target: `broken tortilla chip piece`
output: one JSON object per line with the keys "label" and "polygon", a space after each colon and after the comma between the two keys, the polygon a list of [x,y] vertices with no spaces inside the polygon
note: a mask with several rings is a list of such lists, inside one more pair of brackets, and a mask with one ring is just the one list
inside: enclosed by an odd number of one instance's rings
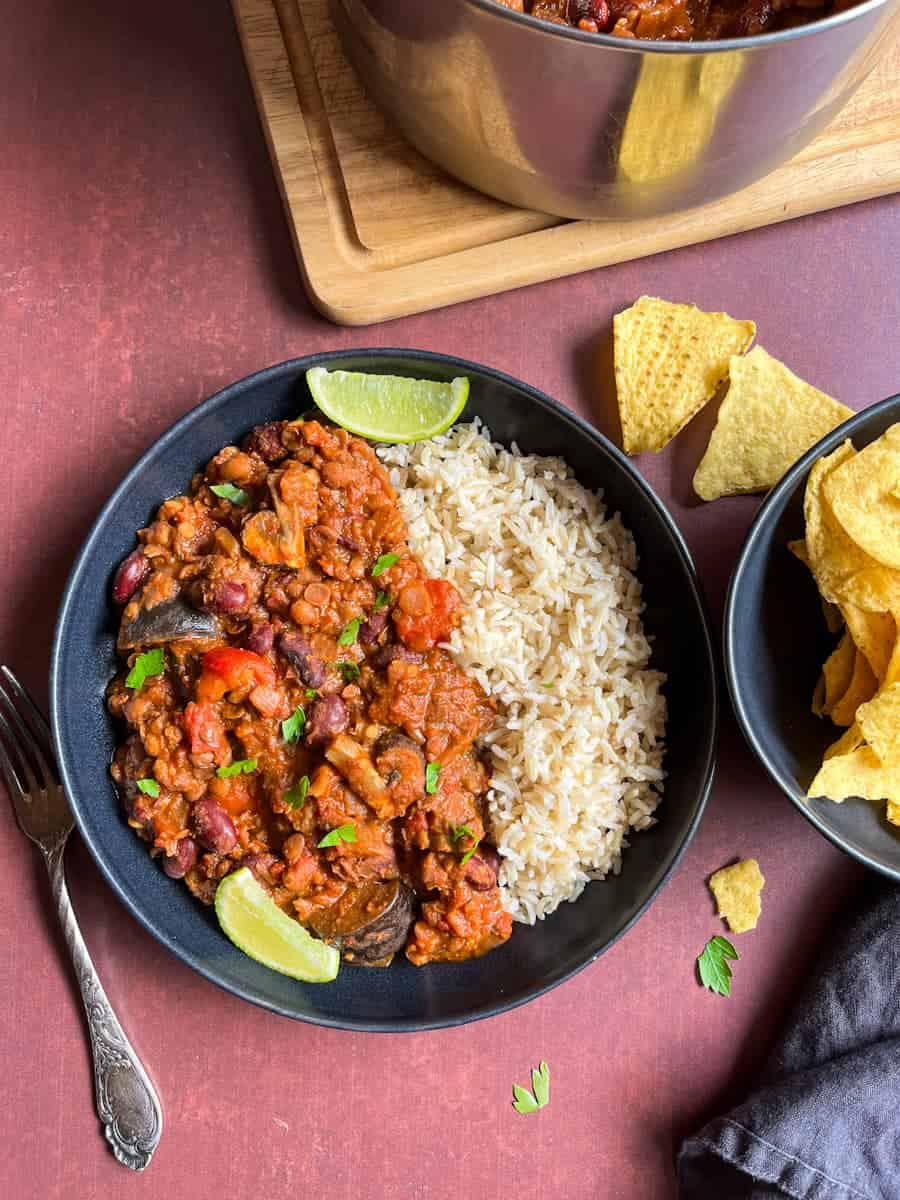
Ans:
{"label": "broken tortilla chip piece", "polygon": [[714,395],[728,373],[730,359],[745,352],[755,336],[755,323],[734,319],[724,312],[708,313],[695,306],[642,296],[635,304],[614,317],[614,367],[624,451],[628,454],[661,450]]}
{"label": "broken tortilla chip piece", "polygon": [[828,632],[833,634],[839,632],[844,626],[843,618],[838,607],[821,597],[821,604],[823,616]]}
{"label": "broken tortilla chip piece", "polygon": [[856,721],[865,741],[873,750],[883,766],[900,767],[900,683],[895,683],[884,688],[870,701],[860,706],[856,714]]}
{"label": "broken tortilla chip piece", "polygon": [[821,706],[822,713],[826,716],[848,691],[853,677],[856,658],[856,649],[850,635],[845,633],[838,645],[826,661],[823,668],[823,673],[825,688]]}
{"label": "broken tortilla chip piece", "polygon": [[853,797],[876,801],[891,801],[895,804],[900,803],[900,768],[882,766],[874,751],[868,746],[863,746],[847,754],[830,758],[825,761],[808,789],[807,795],[811,798],[823,797],[838,802]]}
{"label": "broken tortilla chip piece", "polygon": [[810,567],[810,562],[807,550],[805,539],[798,539],[787,542],[788,548],[795,557],[808,568]]}
{"label": "broken tortilla chip piece", "polygon": [[852,410],[807,383],[758,345],[745,357],[733,357],[729,366],[729,388],[724,398],[706,451],[695,473],[693,484],[697,495],[708,501],[724,495],[743,494],[769,490],[801,456],[823,437],[852,415]]}
{"label": "broken tortilla chip piece", "polygon": [[900,826],[900,802],[888,799],[887,804],[887,809],[886,813],[887,819],[890,823],[895,825]]}
{"label": "broken tortilla chip piece", "polygon": [[756,859],[748,859],[721,869],[710,877],[709,886],[716,899],[718,915],[724,919],[733,933],[750,931],[756,927],[761,911],[761,894],[765,881]]}
{"label": "broken tortilla chip piece", "polygon": [[854,722],[844,733],[844,734],[827,748],[822,759],[827,760],[833,757],[846,755],[857,749],[863,744],[864,740],[858,724]]}
{"label": "broken tortilla chip piece", "polygon": [[858,707],[873,697],[878,689],[878,682],[865,656],[857,649],[855,653],[853,672],[850,684],[843,695],[833,704],[828,713],[834,724],[848,727],[853,724]]}
{"label": "broken tortilla chip piece", "polygon": [[885,679],[892,657],[897,637],[897,626],[891,613],[869,612],[850,604],[842,604],[841,610],[850,635],[858,649],[865,657],[878,683]]}
{"label": "broken tortilla chip piece", "polygon": [[894,492],[900,481],[900,423],[897,423],[830,474],[824,485],[824,496],[838,522],[862,551],[880,563],[896,570],[900,569],[900,502]]}

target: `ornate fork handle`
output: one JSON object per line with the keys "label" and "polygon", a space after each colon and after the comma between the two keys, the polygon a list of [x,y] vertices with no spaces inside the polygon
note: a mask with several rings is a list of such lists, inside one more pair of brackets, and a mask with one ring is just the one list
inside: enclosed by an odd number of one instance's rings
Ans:
{"label": "ornate fork handle", "polygon": [[93,1057],[97,1111],[114,1154],[121,1164],[140,1172],[148,1165],[162,1134],[162,1112],[155,1090],[115,1015],[102,986],[83,938],[68,893],[63,862],[65,843],[64,839],[45,856],[58,915],[72,959],[87,1018]]}

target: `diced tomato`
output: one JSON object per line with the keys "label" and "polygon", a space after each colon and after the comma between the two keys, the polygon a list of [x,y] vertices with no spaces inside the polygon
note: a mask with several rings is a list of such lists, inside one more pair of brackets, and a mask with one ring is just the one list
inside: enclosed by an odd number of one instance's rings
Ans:
{"label": "diced tomato", "polygon": [[251,776],[239,776],[231,778],[210,780],[209,793],[215,800],[231,817],[235,818],[248,811],[258,809],[257,781]]}
{"label": "diced tomato", "polygon": [[217,764],[230,762],[230,748],[225,730],[217,709],[214,704],[206,702],[199,703],[189,702],[186,706],[183,720],[190,744],[191,753],[196,755],[211,754]]}
{"label": "diced tomato", "polygon": [[407,585],[400,593],[392,615],[399,638],[410,648],[418,652],[424,652],[447,640],[459,620],[461,604],[458,592],[449,581],[437,579],[428,579]]}
{"label": "diced tomato", "polygon": [[276,678],[274,668],[265,658],[251,651],[229,647],[223,647],[206,652],[202,660],[202,671],[197,684],[197,701],[218,701],[228,692],[250,689],[259,685],[273,685]]}

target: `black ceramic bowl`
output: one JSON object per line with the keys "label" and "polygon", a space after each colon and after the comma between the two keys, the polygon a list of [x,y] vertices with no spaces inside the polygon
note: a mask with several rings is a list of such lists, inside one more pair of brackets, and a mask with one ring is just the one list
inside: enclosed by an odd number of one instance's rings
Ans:
{"label": "black ceramic bowl", "polygon": [[748,534],[730,583],[724,623],[724,649],[727,680],[734,708],[747,741],[767,771],[808,820],[833,843],[869,867],[900,881],[900,832],[885,821],[884,806],[854,798],[838,804],[826,799],[807,799],[806,792],[821,763],[824,750],[841,732],[811,712],[811,696],[822,665],[837,640],[825,630],[818,593],[809,571],[787,550],[787,541],[804,537],[803,501],[807,477],[814,462],[849,437],[859,449],[879,437],[890,425],[900,421],[900,396],[880,403],[851,418],[821,441],[790,470],[764,501]]}
{"label": "black ceramic bowl", "polygon": [[[101,512],[78,558],[67,585],[55,635],[51,679],[52,716],[61,771],[82,836],[115,893],[153,935],[201,974],[240,996],[288,1016],[337,1027],[370,1030],[409,1030],[446,1026],[498,1013],[535,997],[586,965],[629,928],[662,887],[699,822],[713,774],[718,708],[711,637],[700,589],[686,548],[666,510],[622,455],[590,426],[542,394],[502,374],[461,360],[418,352],[376,351],[317,355],[276,366],[230,386],[186,415],[139,460]],[[314,365],[445,379],[467,374],[473,386],[465,417],[481,416],[501,442],[516,441],[525,451],[564,455],[584,485],[602,489],[637,538],[647,607],[645,625],[654,638],[654,664],[669,675],[668,778],[658,826],[634,839],[620,877],[589,886],[583,897],[534,928],[517,926],[510,942],[482,960],[417,969],[403,959],[384,971],[345,967],[332,985],[303,985],[264,968],[236,950],[219,930],[214,914],[195,901],[182,884],[168,880],[124,821],[107,772],[116,735],[104,706],[104,690],[114,671],[114,612],[108,600],[112,573],[162,499],[185,490],[192,476],[221,446],[236,441],[255,424],[296,415],[313,406],[303,378],[307,368]]]}

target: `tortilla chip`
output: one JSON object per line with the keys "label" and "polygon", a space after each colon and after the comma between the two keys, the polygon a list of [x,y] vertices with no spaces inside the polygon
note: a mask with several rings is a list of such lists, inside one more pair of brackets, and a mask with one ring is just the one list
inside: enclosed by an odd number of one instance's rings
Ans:
{"label": "tortilla chip", "polygon": [[823,616],[827,629],[829,633],[838,633],[844,626],[843,618],[838,607],[821,597],[821,604]]}
{"label": "tortilla chip", "polygon": [[897,636],[897,626],[891,614],[868,612],[851,604],[842,604],[841,610],[849,632],[855,644],[867,660],[878,682],[882,682],[885,678],[894,649]]}
{"label": "tortilla chip", "polygon": [[887,802],[887,808],[886,815],[889,822],[900,827],[900,802],[889,799]]}
{"label": "tortilla chip", "polygon": [[827,748],[822,759],[826,761],[833,757],[846,755],[857,749],[865,742],[857,722],[853,723],[845,732],[845,733]]}
{"label": "tortilla chip", "polygon": [[849,536],[837,520],[825,498],[825,488],[832,473],[856,455],[849,440],[831,454],[815,464],[808,479],[804,502],[807,556],[821,594],[826,601],[840,605],[846,603],[868,611],[882,613],[900,611],[900,573],[884,566],[863,551]]}
{"label": "tortilla chip", "polygon": [[853,414],[851,410],[804,381],[758,345],[745,358],[733,357],[729,366],[730,383],[705,453],[694,475],[693,488],[701,498],[708,501],[724,495],[753,493],[770,489],[799,458],[822,438]]}
{"label": "tortilla chip", "polygon": [[900,683],[895,683],[883,689],[870,701],[864,704],[857,710],[856,721],[863,735],[864,739],[876,754],[883,766],[900,767]]}
{"label": "tortilla chip", "polygon": [[733,933],[750,931],[756,927],[761,911],[761,894],[765,881],[756,859],[747,859],[715,872],[709,880],[709,886],[716,899],[718,915],[724,919]]}
{"label": "tortilla chip", "polygon": [[868,746],[863,746],[849,754],[833,757],[825,761],[806,794],[810,797],[824,797],[837,802],[852,797],[900,804],[900,769],[883,766],[874,751]]}
{"label": "tortilla chip", "polygon": [[826,661],[822,671],[825,687],[821,710],[826,714],[844,697],[849,688],[853,677],[856,658],[856,648],[849,634],[845,633],[838,645]]}
{"label": "tortilla chip", "polygon": [[825,695],[826,687],[824,674],[820,673],[813,690],[810,708],[813,715],[824,719],[828,714],[825,710]]}
{"label": "tortilla chip", "polygon": [[883,682],[883,686],[887,687],[895,683],[900,682],[900,622],[895,616],[895,624],[898,628],[898,637],[896,638],[893,650]]}
{"label": "tortilla chip", "polygon": [[730,358],[747,350],[755,335],[755,323],[737,320],[724,313],[706,313],[693,305],[677,304],[643,295],[632,307],[614,316],[614,365],[624,449],[627,454],[661,450],[714,395],[728,373]]}
{"label": "tortilla chip", "polygon": [[894,492],[900,481],[900,422],[833,472],[824,485],[824,496],[836,518],[848,535],[867,555],[886,566],[900,571],[900,502]]}
{"label": "tortilla chip", "polygon": [[795,557],[808,568],[810,567],[810,562],[807,550],[805,539],[798,539],[787,542],[788,548]]}
{"label": "tortilla chip", "polygon": [[860,705],[871,699],[877,691],[878,682],[865,657],[858,649],[855,653],[854,669],[851,682],[846,691],[831,708],[828,714],[835,724],[841,726],[852,726],[856,713]]}

